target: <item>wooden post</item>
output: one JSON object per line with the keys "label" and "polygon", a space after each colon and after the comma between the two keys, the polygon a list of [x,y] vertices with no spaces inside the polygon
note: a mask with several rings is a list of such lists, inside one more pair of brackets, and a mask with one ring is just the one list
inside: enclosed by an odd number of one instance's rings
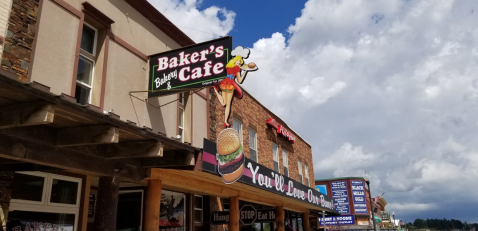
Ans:
{"label": "wooden post", "polygon": [[276,208],[276,222],[275,220],[276,226],[276,231],[284,231],[285,229],[284,223],[285,219],[285,213],[283,207],[284,206],[279,206],[277,207]]}
{"label": "wooden post", "polygon": [[153,179],[148,181],[148,185],[146,195],[145,209],[144,222],[144,231],[159,231],[160,206],[161,196],[162,184],[161,180]]}
{"label": "wooden post", "polygon": [[84,202],[82,207],[83,211],[80,210],[80,215],[81,219],[81,231],[87,231],[88,219],[89,198],[90,194],[91,182],[92,177],[88,175],[84,178],[85,180],[83,183],[84,191],[83,200]]}
{"label": "wooden post", "polygon": [[310,231],[310,224],[309,215],[309,211],[305,211],[307,212],[303,212],[302,216],[303,224],[303,230],[306,231]]}
{"label": "wooden post", "polygon": [[98,191],[98,196],[94,220],[94,231],[116,231],[116,223],[118,202],[119,192],[119,183],[116,177],[103,176],[99,178]]}
{"label": "wooden post", "polygon": [[229,225],[229,231],[239,231],[239,198],[237,197],[232,197],[230,198],[229,199],[229,218],[230,216]]}

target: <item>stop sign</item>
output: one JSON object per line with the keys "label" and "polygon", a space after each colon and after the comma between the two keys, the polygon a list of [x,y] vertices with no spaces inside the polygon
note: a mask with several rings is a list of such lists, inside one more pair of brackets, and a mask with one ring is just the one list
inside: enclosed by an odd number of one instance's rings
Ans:
{"label": "stop sign", "polygon": [[257,210],[251,205],[244,205],[240,210],[240,221],[245,225],[251,225],[257,218]]}

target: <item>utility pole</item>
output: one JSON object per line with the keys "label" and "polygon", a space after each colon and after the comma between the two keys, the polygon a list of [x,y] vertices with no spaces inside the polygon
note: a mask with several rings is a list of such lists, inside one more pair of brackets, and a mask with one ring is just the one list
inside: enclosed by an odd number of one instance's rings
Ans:
{"label": "utility pole", "polygon": [[369,194],[370,206],[371,213],[372,217],[372,222],[374,231],[378,231],[377,230],[375,222],[374,210],[373,207],[371,194],[370,181],[370,176],[366,173],[364,177],[365,180],[368,187]]}

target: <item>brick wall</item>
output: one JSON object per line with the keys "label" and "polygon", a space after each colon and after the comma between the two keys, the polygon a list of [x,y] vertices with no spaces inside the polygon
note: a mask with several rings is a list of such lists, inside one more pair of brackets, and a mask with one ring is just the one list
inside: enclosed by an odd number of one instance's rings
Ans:
{"label": "brick wall", "polygon": [[[27,81],[28,70],[33,46],[33,41],[35,34],[35,29],[37,21],[37,15],[40,0],[7,0],[7,2],[11,1],[11,11],[8,20],[3,46],[1,49],[3,53],[1,57],[1,62],[0,66],[2,69],[10,71],[18,75],[20,81]],[[8,3],[4,5],[4,1],[2,0],[0,8],[3,7],[8,7]],[[2,10],[1,15],[6,14]],[[3,20],[3,15],[0,19]]]}
{"label": "brick wall", "polygon": [[[311,147],[303,140],[294,133],[291,130],[283,121],[267,109],[249,94],[245,91],[242,99],[234,99],[229,122],[232,126],[232,122],[233,116],[243,122],[243,142],[245,155],[250,159],[249,136],[249,127],[253,128],[257,133],[258,157],[258,162],[267,167],[273,169],[273,163],[272,142],[279,146],[279,163],[281,175],[283,172],[283,167],[282,150],[286,150],[288,154],[289,177],[299,182],[298,165],[298,158],[302,163],[302,173],[305,186],[305,171],[303,166],[304,162],[308,167],[310,187],[314,187],[313,164]],[[213,89],[211,87],[210,92],[211,97],[210,112],[210,139],[215,140],[220,131],[224,130],[224,117],[225,109],[219,102]],[[276,130],[268,126],[265,122],[271,117],[275,119],[288,130],[292,132],[296,138],[295,145],[284,137],[277,134]]]}

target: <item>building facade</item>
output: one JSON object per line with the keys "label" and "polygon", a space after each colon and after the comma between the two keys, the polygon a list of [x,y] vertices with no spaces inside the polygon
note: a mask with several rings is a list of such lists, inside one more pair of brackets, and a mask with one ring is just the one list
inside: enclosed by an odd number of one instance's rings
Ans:
{"label": "building facade", "polygon": [[[325,217],[327,229],[347,229],[354,230],[373,229],[373,226],[371,216],[369,188],[363,177],[341,177],[343,178],[319,179],[315,179],[315,184],[316,190],[323,192],[325,194],[330,196],[334,199],[335,207],[340,214],[340,216],[330,215],[332,216]],[[321,221],[320,226],[323,226],[323,221]]]}

